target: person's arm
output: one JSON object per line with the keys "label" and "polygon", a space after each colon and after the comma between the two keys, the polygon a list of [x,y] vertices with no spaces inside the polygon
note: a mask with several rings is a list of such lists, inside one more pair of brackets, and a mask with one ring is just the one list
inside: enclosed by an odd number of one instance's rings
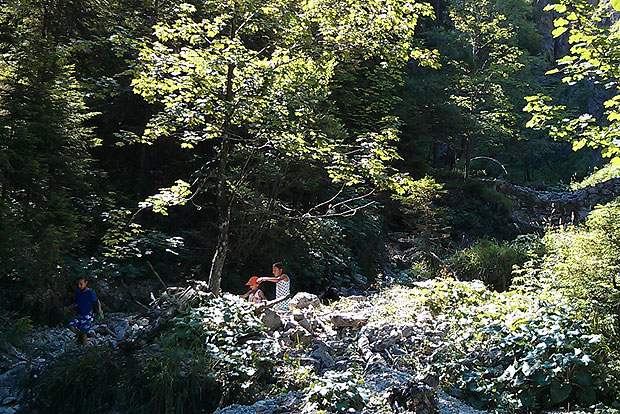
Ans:
{"label": "person's arm", "polygon": [[243,299],[247,299],[252,292],[250,289],[248,292],[242,295],[239,296]]}
{"label": "person's arm", "polygon": [[263,292],[261,291],[263,290],[258,290],[258,295],[260,299],[260,301],[266,301],[266,298]]}
{"label": "person's arm", "polygon": [[76,308],[77,307],[77,303],[73,303],[72,305],[66,306],[63,308],[66,310],[71,310]]}
{"label": "person's arm", "polygon": [[98,314],[101,316],[103,316],[102,305],[101,307],[101,302],[102,301],[98,300],[96,302],[98,309]]}
{"label": "person's arm", "polygon": [[285,274],[280,275],[282,276],[276,277],[262,277],[257,280],[258,284],[259,283],[267,281],[274,282],[278,282],[284,280],[288,280],[288,276]]}

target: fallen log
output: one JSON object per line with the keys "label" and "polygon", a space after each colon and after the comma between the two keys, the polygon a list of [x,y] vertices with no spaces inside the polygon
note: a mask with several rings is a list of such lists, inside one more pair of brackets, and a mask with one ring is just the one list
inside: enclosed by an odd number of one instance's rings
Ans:
{"label": "fallen log", "polygon": [[253,310],[254,314],[258,314],[263,310],[267,308],[269,308],[286,300],[291,298],[292,296],[290,293],[289,295],[269,301],[258,306]]}

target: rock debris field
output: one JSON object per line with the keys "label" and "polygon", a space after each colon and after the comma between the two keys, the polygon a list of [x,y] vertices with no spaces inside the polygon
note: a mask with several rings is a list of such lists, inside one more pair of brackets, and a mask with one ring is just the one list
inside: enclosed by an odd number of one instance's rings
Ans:
{"label": "rock debris field", "polygon": [[[350,408],[349,412],[369,413],[423,413],[432,414],[481,413],[439,389],[437,377],[421,374],[432,358],[448,328],[446,323],[436,319],[428,312],[419,313],[414,320],[403,321],[396,317],[386,317],[380,313],[388,299],[375,295],[346,297],[328,306],[322,305],[316,295],[300,292],[292,298],[288,310],[266,308],[258,315],[267,328],[264,335],[280,345],[279,352],[320,377],[337,377],[353,365],[362,368],[361,383],[369,395],[367,404],[359,412]],[[73,333],[63,327],[33,329],[20,348],[9,346],[8,352],[2,353],[0,363],[0,414],[8,414],[26,412],[24,408],[28,397],[27,384],[31,384],[46,367],[62,354],[80,350]],[[90,340],[89,347],[107,345],[114,348],[145,346],[149,336],[156,334],[159,320],[170,315],[166,303],[189,294],[190,288],[170,288],[150,305],[159,312],[152,314],[110,313],[95,325],[95,334]],[[245,406],[233,405],[219,409],[217,414],[266,413],[307,413],[316,412],[300,392],[289,392]],[[197,285],[190,289],[199,291],[205,286]]]}

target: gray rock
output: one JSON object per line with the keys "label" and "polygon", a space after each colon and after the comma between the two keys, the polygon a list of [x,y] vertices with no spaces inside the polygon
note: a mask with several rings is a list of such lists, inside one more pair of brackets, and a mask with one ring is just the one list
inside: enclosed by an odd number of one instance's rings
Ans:
{"label": "gray rock", "polygon": [[316,308],[320,308],[320,301],[317,295],[312,294],[305,292],[298,292],[289,302],[289,307],[293,309],[304,309],[310,306]]}
{"label": "gray rock", "polygon": [[358,327],[364,324],[368,321],[368,316],[358,313],[336,313],[331,315],[331,322],[334,326],[339,327]]}
{"label": "gray rock", "polygon": [[319,347],[312,352],[310,356],[320,362],[320,369],[331,369],[335,366],[335,362],[332,356],[328,353],[326,348],[322,347]]}
{"label": "gray rock", "polygon": [[295,343],[299,343],[303,345],[307,345],[310,344],[313,339],[313,335],[304,328],[300,326],[296,329],[292,330],[292,331],[289,335],[290,339]]}
{"label": "gray rock", "polygon": [[303,356],[305,357],[300,357],[298,361],[301,366],[312,366],[314,372],[319,372],[321,368],[321,361],[315,358],[311,357],[307,357]]}
{"label": "gray rock", "polygon": [[297,309],[295,309],[292,314],[295,321],[301,321],[303,318],[304,320],[304,315],[301,310]]}
{"label": "gray rock", "polygon": [[401,409],[405,409],[408,412],[412,412],[422,414],[438,414],[436,394],[434,389],[425,384],[414,382],[409,382],[403,385],[391,388],[387,394],[387,401],[394,412],[400,412]]}
{"label": "gray rock", "polygon": [[301,393],[297,392],[290,392],[292,393],[282,394],[273,399],[263,400],[249,406],[244,406],[235,404],[215,411],[214,414],[284,414],[294,412],[296,406],[300,404],[303,398]]}
{"label": "gray rock", "polygon": [[312,322],[307,319],[303,319],[299,320],[299,325],[306,329],[307,331],[312,332],[314,331],[312,324]]}
{"label": "gray rock", "polygon": [[362,285],[367,285],[368,283],[368,281],[366,277],[360,274],[356,273],[354,273],[352,278],[355,283]]}
{"label": "gray rock", "polygon": [[299,325],[296,321],[292,320],[288,320],[284,325],[284,330],[287,331],[294,329],[296,329]]}
{"label": "gray rock", "polygon": [[267,328],[273,331],[280,329],[283,325],[282,319],[277,312],[269,308],[265,308],[260,318]]}

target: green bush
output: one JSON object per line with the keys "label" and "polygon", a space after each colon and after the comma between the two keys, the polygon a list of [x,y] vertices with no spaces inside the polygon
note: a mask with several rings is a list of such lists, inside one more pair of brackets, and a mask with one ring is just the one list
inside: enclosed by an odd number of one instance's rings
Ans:
{"label": "green bush", "polygon": [[502,293],[489,291],[479,282],[459,282],[448,279],[433,283],[428,287],[427,306],[444,317],[452,326],[441,345],[442,352],[437,353],[433,367],[439,373],[442,385],[460,390],[464,399],[473,407],[494,409],[498,412],[532,412],[578,404],[587,407],[605,398],[608,390],[607,378],[599,368],[603,362],[599,354],[603,337],[593,333],[593,326],[578,312],[569,299],[550,289],[529,290],[520,289]]}
{"label": "green bush", "polygon": [[329,371],[308,389],[306,399],[309,404],[305,407],[305,412],[316,412],[317,410],[325,410],[330,413],[342,413],[362,410],[368,402],[370,397],[369,391],[348,371],[342,372]]}
{"label": "green bush", "polygon": [[125,412],[146,413],[173,413],[212,412],[221,404],[250,401],[254,395],[269,386],[271,369],[275,362],[273,355],[275,347],[272,342],[259,337],[264,327],[244,302],[236,297],[204,300],[194,304],[173,320],[158,339],[143,350],[130,353],[112,350],[105,347],[90,348],[61,358],[42,374],[41,380],[34,391],[38,396],[34,401],[38,410],[44,412],[91,413],[115,409]]}
{"label": "green bush", "polygon": [[511,284],[513,266],[523,264],[527,258],[526,253],[517,247],[512,247],[506,243],[500,244],[492,241],[484,240],[472,246],[457,252],[452,259],[452,265],[459,279],[468,281],[475,280],[482,280],[487,286],[491,286],[498,291],[505,291]]}
{"label": "green bush", "polygon": [[543,240],[547,252],[540,265],[544,270],[555,275],[556,286],[566,291],[581,307],[582,311],[590,313],[606,335],[616,336],[620,325],[620,281],[617,276],[620,269],[620,212],[620,199],[603,206],[599,206],[589,214],[584,227],[558,229],[547,234]]}
{"label": "green bush", "polygon": [[620,177],[620,166],[612,164],[608,164],[602,168],[594,171],[594,172],[579,182],[573,183],[570,186],[572,190],[576,190],[586,188],[591,186],[595,186],[610,179]]}

